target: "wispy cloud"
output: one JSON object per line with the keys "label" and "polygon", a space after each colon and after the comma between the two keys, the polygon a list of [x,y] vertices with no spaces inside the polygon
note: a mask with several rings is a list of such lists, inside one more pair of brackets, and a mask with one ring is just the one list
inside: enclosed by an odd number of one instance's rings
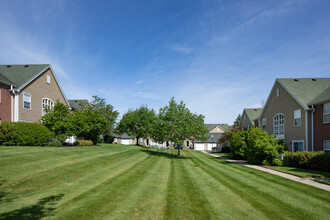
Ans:
{"label": "wispy cloud", "polygon": [[140,84],[143,83],[143,80],[139,80],[141,81],[137,81],[136,84]]}
{"label": "wispy cloud", "polygon": [[192,53],[193,49],[189,47],[186,47],[178,45],[173,45],[169,47],[171,50],[185,54],[189,54]]}

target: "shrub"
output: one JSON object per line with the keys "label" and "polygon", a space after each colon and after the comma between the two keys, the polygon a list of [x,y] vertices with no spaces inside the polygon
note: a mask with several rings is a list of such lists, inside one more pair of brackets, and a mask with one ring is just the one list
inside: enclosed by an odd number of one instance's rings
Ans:
{"label": "shrub", "polygon": [[93,145],[93,141],[89,140],[76,140],[74,143],[75,146],[92,146]]}
{"label": "shrub", "polygon": [[107,143],[112,143],[114,140],[114,136],[110,135],[105,135],[104,138],[104,142]]}
{"label": "shrub", "polygon": [[44,125],[35,123],[17,122],[2,122],[0,125],[0,145],[15,146],[40,146],[46,143],[51,137],[51,133]]}
{"label": "shrub", "polygon": [[60,147],[62,147],[62,142],[58,140],[52,140],[54,141],[50,141],[45,144],[45,146]]}
{"label": "shrub", "polygon": [[255,164],[270,164],[274,158],[278,157],[280,153],[284,152],[284,146],[278,143],[281,141],[275,140],[274,136],[269,136],[267,132],[263,132],[260,128],[253,128],[246,130],[235,130],[231,132],[227,135],[230,142],[231,149],[234,159],[247,159],[250,163]]}
{"label": "shrub", "polygon": [[305,169],[309,169],[330,172],[330,155],[322,151],[320,152],[309,152],[305,151],[303,152],[286,152],[284,155],[283,161],[285,166],[294,167]]}
{"label": "shrub", "polygon": [[283,163],[281,159],[275,158],[272,163],[273,166],[283,166]]}
{"label": "shrub", "polygon": [[224,146],[223,148],[222,146],[221,152],[224,153],[230,153],[231,152],[231,148],[228,146]]}

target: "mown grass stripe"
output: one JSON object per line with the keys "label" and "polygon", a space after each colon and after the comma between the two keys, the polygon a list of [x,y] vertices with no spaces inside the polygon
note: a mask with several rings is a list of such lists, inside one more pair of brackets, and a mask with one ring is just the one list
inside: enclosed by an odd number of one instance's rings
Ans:
{"label": "mown grass stripe", "polygon": [[169,180],[168,192],[167,197],[167,203],[165,215],[165,219],[191,219],[195,218],[199,219],[203,218],[208,219],[210,218],[211,207],[207,199],[200,192],[192,180],[187,171],[186,162],[187,159],[173,159],[171,162],[171,172]]}
{"label": "mown grass stripe", "polygon": [[[96,216],[104,216],[105,213],[101,211],[105,204],[108,208],[107,212],[111,212],[111,210],[116,209],[116,201],[122,201],[125,197],[130,195],[126,192],[130,192],[135,188],[133,184],[143,178],[144,174],[149,167],[155,162],[156,158],[146,155],[143,160],[138,162],[135,166],[130,169],[125,170],[116,176],[111,178],[82,194],[70,200],[70,209],[60,210],[60,216],[66,219],[90,219]],[[60,205],[63,209],[64,204]],[[73,211],[75,210],[79,210],[79,212]]]}
{"label": "mown grass stripe", "polygon": [[[313,195],[313,201],[319,206],[318,201],[330,202],[330,198],[327,194],[319,193],[324,191],[304,184],[297,183],[293,181],[288,181],[287,179],[263,172],[256,170],[237,164],[230,163],[226,165],[226,170],[230,175],[230,172],[236,172],[239,176],[247,179],[247,182],[253,182],[253,184],[257,183],[268,186],[264,188],[272,191],[276,190],[283,193],[283,194],[288,193],[296,192],[296,196],[304,200],[312,194]],[[218,164],[227,163],[223,160],[214,158],[204,154],[201,155],[207,158],[205,159],[210,160],[220,163]],[[219,165],[210,163],[209,165],[213,165],[214,168],[219,169]],[[325,204],[323,208],[328,208]]]}
{"label": "mown grass stripe", "polygon": [[[230,188],[238,195],[243,199],[247,201],[257,209],[260,209],[267,217],[272,218],[296,217],[305,218],[315,219],[314,215],[304,210],[303,211],[297,207],[287,203],[287,200],[281,200],[274,196],[268,193],[268,194],[262,191],[263,186],[258,188],[256,185],[251,185],[247,184],[242,180],[232,177],[235,175],[228,175],[223,172],[220,174],[226,178],[224,179],[216,175],[216,171],[213,170],[208,164],[203,161],[198,157],[194,157],[193,161],[197,161],[197,163],[202,164],[201,168],[211,176],[216,179],[220,182],[227,185]],[[275,211],[277,210],[282,210],[282,212]],[[244,191],[240,189],[244,187]],[[285,195],[288,197],[289,195]]]}

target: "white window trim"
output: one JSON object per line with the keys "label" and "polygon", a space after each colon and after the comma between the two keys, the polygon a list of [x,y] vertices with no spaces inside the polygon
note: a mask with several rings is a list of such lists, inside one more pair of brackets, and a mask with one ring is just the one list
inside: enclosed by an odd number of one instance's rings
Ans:
{"label": "white window trim", "polygon": [[[264,132],[267,128],[267,119],[265,118],[263,118],[261,122],[261,127]],[[265,126],[265,129],[262,127]],[[262,122],[266,121],[265,122],[265,123]]]}
{"label": "white window trim", "polygon": [[[24,109],[31,110],[32,108],[32,98],[31,94],[24,92],[23,93],[23,107]],[[25,94],[29,95],[30,97],[30,108],[25,108],[24,105],[24,98]]]}
{"label": "white window trim", "polygon": [[45,97],[46,98],[42,98],[41,106],[42,116],[44,116],[45,115],[43,110],[44,110],[43,106],[43,102],[44,100],[48,100],[52,102],[53,104],[52,108],[53,107],[54,109],[54,101],[53,103],[52,99]]}
{"label": "white window trim", "polygon": [[325,117],[324,116],[329,114],[325,114],[324,111],[324,106],[326,105],[330,105],[330,103],[326,103],[324,104],[323,105],[323,113],[322,111],[323,124],[329,124],[330,122],[325,122]]}
{"label": "white window trim", "polygon": [[47,84],[50,84],[50,75],[48,73],[47,78],[46,82],[47,80]]}
{"label": "white window trim", "polygon": [[[277,113],[273,118],[273,134],[277,135],[281,134],[285,134],[285,115],[282,113]],[[280,133],[278,129],[278,133],[275,133],[275,117],[279,115],[283,115],[283,122],[284,120],[283,125],[283,133]],[[278,127],[279,129],[279,125],[277,125]]]}
{"label": "white window trim", "polygon": [[276,97],[279,97],[280,95],[280,91],[278,87],[276,90]]}
{"label": "white window trim", "polygon": [[329,150],[325,150],[325,145],[326,141],[329,141],[330,143],[330,140],[324,140],[323,143],[323,150],[326,152],[330,152],[330,148]]}
{"label": "white window trim", "polygon": [[[294,150],[294,143],[297,143],[302,142],[303,144],[303,151],[305,151],[305,141],[303,140],[292,140],[292,147],[291,151],[294,152],[295,152]],[[300,152],[301,151],[296,151],[296,152]]]}
{"label": "white window trim", "polygon": [[[298,110],[294,110],[294,122],[293,120],[294,124],[294,127],[300,127],[302,123],[301,111],[302,113],[301,109],[296,109]],[[296,120],[295,116],[295,112],[298,111],[300,111],[300,124],[298,125],[295,124],[295,118]]]}

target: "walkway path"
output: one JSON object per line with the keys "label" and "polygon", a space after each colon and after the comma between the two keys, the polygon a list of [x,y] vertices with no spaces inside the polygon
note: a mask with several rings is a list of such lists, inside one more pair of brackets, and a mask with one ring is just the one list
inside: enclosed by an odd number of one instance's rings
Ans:
{"label": "walkway path", "polygon": [[224,157],[216,155],[213,154],[205,151],[202,151],[202,152],[212,156],[215,157],[223,159],[229,162],[240,164],[241,164],[244,166],[255,169],[265,172],[280,176],[284,178],[288,179],[305,184],[319,188],[330,192],[330,185],[319,183],[307,178],[303,178],[289,174],[288,174],[270,169],[265,168],[261,166],[249,164],[246,160],[234,160]]}

